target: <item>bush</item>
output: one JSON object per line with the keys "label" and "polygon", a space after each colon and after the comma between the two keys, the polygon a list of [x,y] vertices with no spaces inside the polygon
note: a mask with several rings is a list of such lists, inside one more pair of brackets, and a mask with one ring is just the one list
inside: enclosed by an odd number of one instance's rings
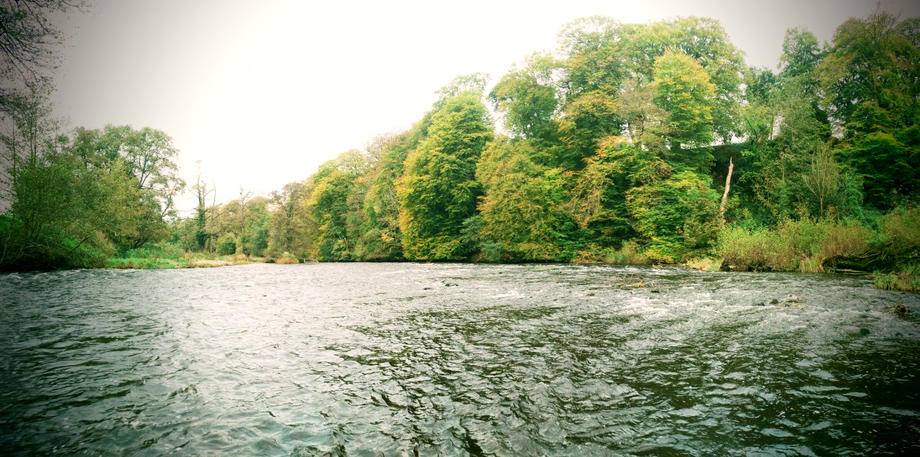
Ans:
{"label": "bush", "polygon": [[633,225],[647,247],[645,255],[654,261],[664,263],[676,263],[695,251],[708,250],[718,233],[719,219],[719,195],[711,188],[709,176],[701,176],[689,170],[674,174],[664,181],[631,189],[627,193],[627,209],[634,220]]}
{"label": "bush", "polygon": [[839,223],[825,226],[825,236],[820,245],[820,254],[823,258],[831,260],[833,259],[859,257],[867,253],[869,246],[869,241],[872,236],[872,232],[860,224],[851,222],[849,223]]}
{"label": "bush", "polygon": [[899,207],[882,217],[879,222],[879,244],[878,248],[890,264],[905,264],[920,261],[920,205]]}
{"label": "bush", "polygon": [[183,259],[151,258],[110,258],[105,261],[106,268],[125,269],[168,269],[185,268],[189,266],[189,263]]}
{"label": "bush", "polygon": [[605,263],[608,256],[613,254],[613,250],[609,248],[603,248],[595,244],[587,245],[584,249],[578,251],[574,259],[574,263],[583,265],[592,264],[601,264]]}
{"label": "bush", "polygon": [[138,248],[129,249],[122,253],[121,257],[126,258],[148,258],[152,259],[161,258],[177,259],[184,256],[185,252],[182,248],[175,244],[169,243],[148,243]]}
{"label": "bush", "polygon": [[725,227],[720,233],[716,253],[722,257],[724,265],[733,269],[746,270],[796,271],[807,272],[824,272],[826,267],[834,267],[839,259],[860,257],[867,253],[871,232],[860,224],[851,222],[818,222],[805,219],[797,221],[787,220],[780,223],[775,230],[763,229],[748,229],[737,226]]}
{"label": "bush", "polygon": [[703,271],[714,272],[720,270],[722,265],[722,259],[715,259],[708,257],[702,257],[704,258],[691,259],[686,262],[686,266],[689,268],[698,270]]}
{"label": "bush", "polygon": [[624,265],[647,265],[652,262],[642,251],[639,245],[634,241],[629,241],[624,243],[619,249],[608,248],[604,248],[594,244],[587,246],[585,249],[578,251],[577,255],[573,261],[578,264],[601,264]]}
{"label": "bush", "polygon": [[687,248],[681,242],[666,238],[653,237],[646,246],[643,255],[648,258],[651,262],[661,264],[672,264],[681,261],[688,252]]}
{"label": "bush", "polygon": [[797,270],[802,273],[822,273],[825,271],[824,266],[824,258],[819,255],[812,255],[799,259]]}
{"label": "bush", "polygon": [[729,226],[722,229],[719,235],[716,252],[722,259],[722,265],[731,269],[740,270],[763,270],[786,271],[793,269],[795,265],[791,254],[787,247],[781,241],[777,232],[764,229],[748,229],[737,226]]}
{"label": "bush", "polygon": [[884,290],[898,290],[912,292],[920,292],[920,264],[915,263],[904,266],[900,270],[893,273],[889,273],[875,272],[874,277],[875,287]]}
{"label": "bush", "polygon": [[815,256],[820,253],[820,247],[826,236],[826,225],[808,219],[794,220],[788,219],[780,222],[777,227],[778,242],[780,242],[785,254],[797,259]]}
{"label": "bush", "polygon": [[628,241],[622,245],[620,249],[612,252],[606,256],[606,263],[624,265],[645,265],[651,263],[649,258],[644,254],[642,252],[637,244],[633,241]]}
{"label": "bush", "polygon": [[30,241],[26,241],[23,224],[19,219],[6,215],[0,215],[0,270],[11,271],[50,270],[76,268],[93,268],[103,266],[107,257],[113,252],[112,244],[97,232],[87,233],[82,241],[76,240],[58,227],[49,227],[39,236]]}
{"label": "bush", "polygon": [[[483,262],[496,263],[502,261],[502,244],[494,241],[484,241],[479,243],[480,251],[479,260]],[[513,260],[519,260],[518,258]]]}
{"label": "bush", "polygon": [[299,263],[298,259],[294,256],[288,252],[285,252],[279,256],[275,258],[269,258],[265,263],[289,264],[294,264]]}
{"label": "bush", "polygon": [[235,253],[237,248],[235,238],[230,234],[225,234],[220,236],[217,243],[217,248],[218,254],[223,255],[231,255]]}

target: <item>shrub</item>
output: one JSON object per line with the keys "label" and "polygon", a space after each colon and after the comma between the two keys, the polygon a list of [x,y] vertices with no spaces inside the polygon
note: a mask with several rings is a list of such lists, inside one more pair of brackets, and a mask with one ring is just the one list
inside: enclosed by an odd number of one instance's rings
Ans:
{"label": "shrub", "polygon": [[903,267],[898,271],[891,273],[875,272],[874,277],[875,287],[884,290],[897,290],[913,292],[920,292],[920,264],[909,264]]}
{"label": "shrub", "polygon": [[714,259],[710,257],[702,257],[704,258],[691,259],[686,262],[686,266],[689,268],[704,271],[712,272],[719,271],[722,265],[722,259]]}
{"label": "shrub", "polygon": [[578,252],[574,262],[578,264],[601,264],[624,265],[649,265],[652,261],[643,252],[639,245],[634,241],[629,241],[624,243],[619,249],[605,248],[593,244]]}
{"label": "shrub", "polygon": [[829,260],[838,258],[857,257],[867,254],[869,241],[872,236],[872,232],[865,227],[857,223],[836,223],[838,224],[826,225],[825,230],[826,235],[820,245],[820,255]]}
{"label": "shrub", "polygon": [[288,252],[284,252],[282,255],[274,259],[273,258],[273,262],[279,264],[292,264],[299,263],[298,259]]}
{"label": "shrub", "polygon": [[650,263],[650,259],[644,254],[642,252],[637,244],[633,241],[629,241],[624,243],[618,250],[610,252],[606,257],[606,262],[611,264],[628,265],[644,265]]}
{"label": "shrub", "polygon": [[880,242],[884,257],[888,258],[890,262],[903,264],[915,262],[920,260],[920,205],[899,207],[882,217],[879,222]]}
{"label": "shrub", "polygon": [[480,253],[479,260],[483,262],[496,263],[502,261],[502,244],[494,241],[483,241],[479,243]]}
{"label": "shrub", "polygon": [[220,236],[217,243],[217,248],[218,254],[223,255],[233,255],[236,251],[236,243],[234,237],[230,234],[225,234]]}
{"label": "shrub", "polygon": [[650,241],[643,253],[651,262],[662,264],[672,264],[680,261],[687,252],[687,248],[681,242],[670,239],[653,237]]}
{"label": "shrub", "polygon": [[602,264],[607,262],[607,258],[615,252],[610,248],[603,248],[595,244],[587,245],[584,249],[578,251],[574,259],[574,263],[579,264]]}
{"label": "shrub", "polygon": [[824,273],[824,265],[825,258],[820,255],[813,255],[802,258],[798,260],[798,271],[804,273]]}
{"label": "shrub", "polygon": [[719,196],[711,187],[709,177],[700,175],[690,171],[684,171],[673,175],[665,180],[634,188],[628,191],[626,207],[633,219],[633,226],[647,247],[645,255],[656,262],[669,263],[680,261],[689,253],[695,250],[709,249],[718,232],[719,211]]}
{"label": "shrub", "polygon": [[183,257],[185,254],[184,250],[176,244],[168,243],[148,243],[138,248],[127,250],[120,256],[126,258],[149,258],[153,259],[160,258],[177,259]]}
{"label": "shrub", "polygon": [[156,258],[110,258],[105,260],[105,267],[119,269],[167,269],[184,268],[189,266],[187,261],[174,259]]}
{"label": "shrub", "polygon": [[719,235],[716,252],[722,259],[722,266],[738,270],[765,270],[786,271],[794,269],[795,262],[789,246],[782,242],[777,232],[764,229],[748,229],[738,226],[729,226],[722,229]]}
{"label": "shrub", "polygon": [[721,230],[716,251],[723,259],[723,264],[733,269],[814,272],[823,272],[827,267],[836,265],[838,259],[861,257],[868,252],[869,241],[872,235],[871,231],[856,222],[833,222],[825,221],[817,222],[807,219],[797,221],[784,220],[774,230],[764,229],[749,229],[738,226],[729,226]]}

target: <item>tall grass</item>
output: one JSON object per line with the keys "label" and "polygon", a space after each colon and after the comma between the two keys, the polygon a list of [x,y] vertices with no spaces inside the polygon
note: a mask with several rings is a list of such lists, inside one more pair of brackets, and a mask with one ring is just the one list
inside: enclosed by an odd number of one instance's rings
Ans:
{"label": "tall grass", "polygon": [[727,268],[738,270],[821,272],[834,267],[839,259],[859,257],[867,253],[872,232],[858,223],[848,222],[814,221],[805,219],[800,221],[786,220],[782,222],[773,230],[764,228],[750,229],[738,226],[728,226],[721,231],[718,240],[716,252],[722,259],[722,264]]}
{"label": "tall grass", "polygon": [[879,221],[879,232],[874,248],[880,271],[874,272],[875,286],[881,289],[920,292],[920,203],[909,206],[901,206],[882,217]]}
{"label": "tall grass", "polygon": [[882,217],[879,221],[879,234],[877,248],[888,264],[906,265],[920,262],[920,205],[900,207]]}
{"label": "tall grass", "polygon": [[190,266],[190,258],[182,249],[175,245],[167,243],[149,243],[140,247],[126,250],[118,256],[106,259],[105,265],[107,268],[130,269],[165,269],[186,268]]}
{"label": "tall grass", "polygon": [[107,268],[126,269],[165,269],[186,268],[190,266],[188,259],[172,259],[150,258],[128,257],[107,258],[105,265]]}
{"label": "tall grass", "polygon": [[651,261],[634,241],[624,242],[618,250],[608,252],[605,257],[605,262],[610,264],[623,265],[646,265],[651,263]]}
{"label": "tall grass", "polygon": [[166,269],[200,267],[209,267],[242,264],[263,260],[243,255],[229,255],[219,256],[211,253],[195,252],[186,252],[180,246],[170,243],[148,243],[141,247],[123,251],[120,256],[107,258],[104,266],[108,268],[131,269]]}
{"label": "tall grass", "polygon": [[689,259],[685,264],[689,268],[704,271],[714,272],[720,270],[722,266],[722,259],[718,259],[709,257],[704,257],[700,258]]}
{"label": "tall grass", "polygon": [[576,264],[600,264],[623,265],[647,265],[653,262],[643,251],[635,241],[628,241],[623,243],[619,249],[607,248],[601,248],[590,244],[586,249],[579,251],[574,261]]}
{"label": "tall grass", "polygon": [[909,264],[901,268],[897,271],[889,273],[879,272],[875,272],[873,276],[875,285],[877,288],[885,290],[896,290],[912,292],[920,292],[920,264]]}

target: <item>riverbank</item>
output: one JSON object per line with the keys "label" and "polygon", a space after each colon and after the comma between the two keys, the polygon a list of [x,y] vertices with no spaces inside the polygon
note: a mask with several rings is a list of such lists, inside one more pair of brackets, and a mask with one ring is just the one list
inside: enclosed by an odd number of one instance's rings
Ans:
{"label": "riverbank", "polygon": [[119,257],[106,259],[104,268],[121,269],[168,269],[191,268],[206,268],[228,266],[262,262],[267,259],[261,258],[249,258],[245,256],[240,257],[234,256],[222,256],[218,258],[196,258],[192,257],[174,258],[147,258],[129,257],[131,258]]}
{"label": "riverbank", "polygon": [[182,252],[171,246],[159,246],[155,245],[150,247],[127,251],[126,255],[106,259],[103,268],[116,269],[170,269],[193,268],[208,268],[239,265],[255,263],[267,263],[290,264],[301,262],[293,256],[287,253],[274,257],[255,256],[243,254],[222,255],[198,252]]}
{"label": "riverbank", "polygon": [[[119,257],[107,259],[104,268],[115,269],[164,269],[209,268],[258,263],[292,264],[312,262],[308,259],[298,259],[287,253],[277,257],[258,257],[241,254],[233,255],[209,255],[205,253],[187,253],[181,256]],[[683,263],[668,263],[654,262],[637,251],[627,243],[623,248],[602,255],[582,256],[570,263],[576,265],[647,266],[672,266],[707,272],[728,271],[763,271],[797,273],[834,273],[839,271],[835,268],[813,268],[814,264],[803,263],[806,267],[811,264],[812,268],[799,268],[781,269],[740,267],[726,263],[723,257],[705,257],[693,258]],[[912,292],[920,292],[920,267],[912,264],[891,272],[845,269],[851,272],[856,271],[871,277],[874,286],[879,289]]]}
{"label": "riverbank", "polygon": [[147,245],[143,247],[129,250],[117,256],[106,258],[101,267],[113,269],[169,269],[192,268],[208,268],[237,265],[270,261],[268,258],[241,254],[222,255],[214,253],[185,251],[170,243]]}

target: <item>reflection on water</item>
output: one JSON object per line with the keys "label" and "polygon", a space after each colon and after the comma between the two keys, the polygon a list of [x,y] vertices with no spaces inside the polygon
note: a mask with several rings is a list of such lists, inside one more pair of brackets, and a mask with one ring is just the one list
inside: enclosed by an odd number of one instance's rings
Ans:
{"label": "reflection on water", "polygon": [[602,267],[382,264],[256,265],[214,269],[171,271],[78,271],[0,276],[0,449],[9,454],[196,455],[847,455],[920,454],[920,321],[890,312],[899,301],[920,313],[919,296],[873,290],[864,277],[690,272],[682,270]]}

